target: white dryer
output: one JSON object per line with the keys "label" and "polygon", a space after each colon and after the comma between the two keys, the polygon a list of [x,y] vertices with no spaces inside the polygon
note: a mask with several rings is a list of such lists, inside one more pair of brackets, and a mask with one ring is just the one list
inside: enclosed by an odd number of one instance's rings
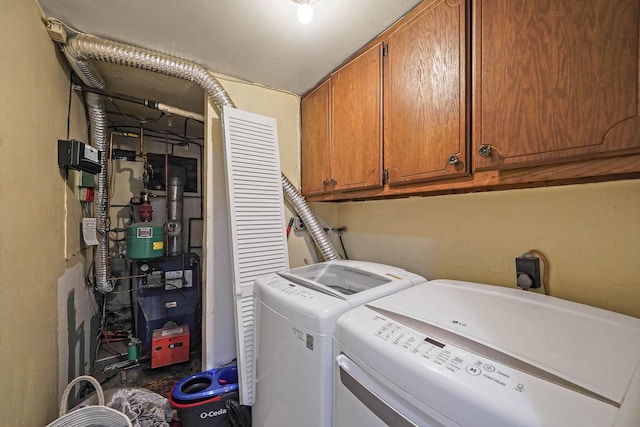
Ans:
{"label": "white dryer", "polygon": [[306,426],[329,427],[332,421],[332,371],[333,367],[332,338],[337,317],[356,306],[427,281],[422,277],[396,267],[367,262],[341,260],[315,264],[265,276],[256,281],[257,320],[256,371],[255,400],[252,409],[253,426],[296,427]]}
{"label": "white dryer", "polygon": [[640,319],[526,291],[458,281],[434,280],[353,309],[339,319],[334,333],[336,365],[334,372],[334,427],[414,426],[569,427],[640,426]]}

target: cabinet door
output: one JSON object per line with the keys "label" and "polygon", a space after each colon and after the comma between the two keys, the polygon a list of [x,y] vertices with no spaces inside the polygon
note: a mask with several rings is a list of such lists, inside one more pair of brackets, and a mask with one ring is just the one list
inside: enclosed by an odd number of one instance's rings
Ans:
{"label": "cabinet door", "polygon": [[640,3],[636,0],[474,0],[473,155],[476,170],[517,167],[603,157],[640,151],[640,136],[638,70]]}
{"label": "cabinet door", "polygon": [[301,103],[301,192],[306,195],[320,194],[330,191],[330,171],[329,148],[330,135],[329,96],[330,81],[328,80],[304,98]]}
{"label": "cabinet door", "polygon": [[331,170],[333,189],[337,191],[382,186],[382,43],[378,43],[340,69],[331,76]]}
{"label": "cabinet door", "polygon": [[385,61],[385,98],[384,102],[385,122],[385,163],[388,170],[390,184],[400,184],[469,174],[470,170],[467,159],[467,143],[468,133],[466,116],[469,110],[467,100],[467,60],[466,13],[464,0],[441,0],[432,3],[411,20],[388,36],[388,52]]}

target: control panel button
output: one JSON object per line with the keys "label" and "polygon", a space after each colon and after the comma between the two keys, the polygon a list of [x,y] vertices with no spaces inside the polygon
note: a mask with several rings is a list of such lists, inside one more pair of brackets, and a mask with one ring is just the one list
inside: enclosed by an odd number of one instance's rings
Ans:
{"label": "control panel button", "polygon": [[467,373],[471,374],[469,375],[477,376],[481,374],[481,368],[475,365],[468,365],[466,368]]}

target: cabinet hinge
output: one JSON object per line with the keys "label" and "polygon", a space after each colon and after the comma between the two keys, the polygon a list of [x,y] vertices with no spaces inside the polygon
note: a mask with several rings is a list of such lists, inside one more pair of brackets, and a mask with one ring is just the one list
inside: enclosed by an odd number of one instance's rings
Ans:
{"label": "cabinet hinge", "polygon": [[388,169],[384,169],[382,175],[382,184],[384,185],[388,183]]}
{"label": "cabinet hinge", "polygon": [[388,43],[384,42],[382,46],[382,55],[383,57],[387,57],[388,55]]}

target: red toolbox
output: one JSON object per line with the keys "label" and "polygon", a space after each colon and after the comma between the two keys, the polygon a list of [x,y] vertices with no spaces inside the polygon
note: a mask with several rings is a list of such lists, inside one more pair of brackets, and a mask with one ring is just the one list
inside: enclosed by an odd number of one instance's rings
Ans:
{"label": "red toolbox", "polygon": [[151,368],[155,368],[174,364],[187,361],[189,360],[190,340],[189,328],[187,324],[175,327],[157,329],[153,331],[151,351]]}

